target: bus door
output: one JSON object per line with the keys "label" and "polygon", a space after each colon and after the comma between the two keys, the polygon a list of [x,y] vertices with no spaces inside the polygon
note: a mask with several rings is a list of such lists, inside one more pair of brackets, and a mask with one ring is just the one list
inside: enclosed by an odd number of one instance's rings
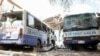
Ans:
{"label": "bus door", "polygon": [[47,44],[47,36],[46,29],[46,25],[42,23],[41,27],[42,33],[42,37],[41,41],[42,39],[42,43],[43,45]]}

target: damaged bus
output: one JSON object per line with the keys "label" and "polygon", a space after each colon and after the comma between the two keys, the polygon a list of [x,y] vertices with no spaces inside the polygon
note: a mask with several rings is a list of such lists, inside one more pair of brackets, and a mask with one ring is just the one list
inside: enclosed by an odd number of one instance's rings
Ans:
{"label": "damaged bus", "polygon": [[100,41],[100,22],[99,24],[100,20],[100,14],[98,13],[80,13],[82,14],[77,14],[69,15],[65,16],[63,20],[63,28],[62,26],[63,30],[63,35],[64,33],[63,39],[64,41],[63,42],[65,46],[71,49],[77,49],[81,47],[87,48],[91,48],[95,50],[97,49],[97,45]]}
{"label": "damaged bus", "polygon": [[15,11],[3,13],[1,18],[0,19],[0,45],[4,47],[6,46],[4,45],[16,45],[29,46],[33,47],[34,46],[38,48],[39,47],[40,48],[47,44],[47,38],[49,33],[50,35],[51,29],[49,27],[39,20],[37,19],[39,18],[37,18],[27,11],[23,10],[19,10],[21,11]]}

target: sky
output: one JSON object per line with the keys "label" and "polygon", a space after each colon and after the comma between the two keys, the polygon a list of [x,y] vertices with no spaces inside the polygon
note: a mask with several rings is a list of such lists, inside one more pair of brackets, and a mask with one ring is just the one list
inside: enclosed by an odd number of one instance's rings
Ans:
{"label": "sky", "polygon": [[39,20],[43,20],[49,17],[54,16],[62,12],[62,8],[61,8],[58,6],[56,6],[56,8],[50,5],[49,1],[47,0],[29,0],[31,1],[27,0],[13,0],[23,8],[26,10],[27,10],[37,17],[41,19]]}
{"label": "sky", "polygon": [[70,10],[71,8],[70,13],[79,13],[92,12],[100,12],[100,1],[98,0],[85,0],[85,2],[84,3],[79,1],[75,1],[71,7]]}

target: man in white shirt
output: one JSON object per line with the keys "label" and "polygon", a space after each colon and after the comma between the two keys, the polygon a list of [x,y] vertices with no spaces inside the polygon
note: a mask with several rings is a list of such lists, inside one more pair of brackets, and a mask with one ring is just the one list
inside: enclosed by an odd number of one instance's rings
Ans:
{"label": "man in white shirt", "polygon": [[54,48],[55,46],[56,37],[54,33],[54,32],[52,32],[51,37],[51,42],[53,45]]}

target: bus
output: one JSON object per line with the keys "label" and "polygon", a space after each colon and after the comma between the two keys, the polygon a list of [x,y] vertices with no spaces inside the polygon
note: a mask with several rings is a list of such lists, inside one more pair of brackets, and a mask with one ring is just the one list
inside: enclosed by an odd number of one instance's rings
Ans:
{"label": "bus", "polygon": [[2,17],[0,19],[0,45],[6,47],[5,45],[16,45],[29,46],[39,48],[44,47],[42,46],[47,45],[47,38],[48,38],[50,34],[52,29],[51,29],[45,24],[37,18],[27,11],[25,10],[20,10],[18,11],[6,12],[2,14]]}
{"label": "bus", "polygon": [[62,25],[63,33],[63,42],[65,46],[66,47],[70,49],[79,49],[81,47],[88,49],[89,48],[95,50],[97,49],[97,45],[100,41],[100,29],[99,31],[100,27],[99,28],[100,24],[99,21],[100,23],[100,13],[79,13],[81,14],[76,14],[68,15],[63,18],[63,27]]}

